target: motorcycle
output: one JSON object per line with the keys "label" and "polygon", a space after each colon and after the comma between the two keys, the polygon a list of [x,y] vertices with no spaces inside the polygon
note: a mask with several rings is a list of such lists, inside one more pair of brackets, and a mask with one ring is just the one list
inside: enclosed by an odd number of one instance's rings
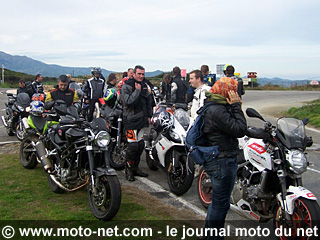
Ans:
{"label": "motorcycle", "polygon": [[121,187],[115,170],[110,167],[108,149],[111,138],[105,121],[101,118],[97,118],[90,122],[85,121],[83,118],[79,118],[78,113],[76,108],[72,106],[67,108],[62,105],[55,109],[61,117],[60,123],[49,128],[46,135],[42,135],[35,146],[38,158],[41,159],[42,164],[47,173],[50,190],[56,193],[72,192],[87,185],[87,193],[89,205],[91,211],[95,217],[101,220],[110,220],[115,216],[119,209],[121,201]]}
{"label": "motorcycle", "polygon": [[26,110],[30,103],[30,98],[28,94],[26,93],[19,93],[16,97],[15,95],[11,93],[7,93],[8,99],[8,103],[5,103],[6,109],[6,116],[1,116],[1,119],[6,129],[7,133],[9,136],[13,136],[15,133],[18,140],[22,141],[26,134],[26,131],[23,124],[22,119],[26,117],[28,117],[28,113]]}
{"label": "motorcycle", "polygon": [[36,150],[35,146],[39,140],[40,137],[45,135],[50,127],[59,123],[58,119],[59,117],[55,111],[45,112],[44,109],[44,104],[40,101],[34,101],[30,103],[31,108],[26,110],[30,113],[27,120],[23,119],[23,125],[26,130],[26,135],[22,141],[20,145],[20,162],[23,167],[27,169],[34,169],[37,165],[37,164],[42,162],[37,157]]}
{"label": "motorcycle", "polygon": [[[173,108],[169,108],[165,105],[160,103],[157,107],[155,112],[151,120],[152,127],[149,133],[144,134],[146,158],[146,163],[151,170],[157,170],[159,166],[162,170],[167,171],[167,179],[170,190],[177,195],[181,195],[187,192],[192,185],[194,173],[194,165],[191,159],[187,159],[187,152],[185,146],[186,129],[185,129],[174,115]],[[189,119],[187,113],[185,115],[181,115],[180,121],[185,120],[185,118]]]}
{"label": "motorcycle", "polygon": [[[312,228],[316,226],[316,222],[320,217],[320,209],[315,196],[312,192],[303,187],[302,180],[302,174],[307,171],[308,162],[305,153],[306,147],[310,147],[313,142],[311,137],[307,137],[305,133],[305,126],[309,120],[300,120],[293,118],[279,118],[275,127],[269,122],[267,122],[255,109],[249,108],[245,111],[249,117],[253,117],[264,121],[264,128],[259,128],[249,127],[247,135],[243,138],[239,139],[239,146],[241,150],[238,156],[238,165],[237,178],[231,196],[231,201],[230,208],[238,214],[248,219],[260,222],[266,222],[273,220],[274,229],[285,228],[291,228],[292,238],[297,237],[297,228]],[[211,184],[210,179],[203,169],[202,170],[199,177],[197,186],[199,197],[203,206],[208,207],[211,202]],[[279,239],[286,239],[286,236],[279,236]]]}
{"label": "motorcycle", "polygon": [[125,167],[125,163],[126,159],[125,158],[127,146],[127,140],[123,126],[122,115],[122,109],[118,106],[112,109],[106,105],[102,102],[103,106],[101,110],[101,115],[103,119],[107,122],[108,127],[110,131],[111,139],[109,155],[110,162],[110,166],[117,170],[123,170]]}

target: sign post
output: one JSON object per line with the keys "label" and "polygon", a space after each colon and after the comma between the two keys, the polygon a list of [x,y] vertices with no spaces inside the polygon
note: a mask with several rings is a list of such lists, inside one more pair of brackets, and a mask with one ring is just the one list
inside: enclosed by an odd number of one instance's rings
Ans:
{"label": "sign post", "polygon": [[253,82],[257,82],[257,73],[255,72],[247,72],[247,77],[250,78],[251,82],[251,86],[253,89]]}

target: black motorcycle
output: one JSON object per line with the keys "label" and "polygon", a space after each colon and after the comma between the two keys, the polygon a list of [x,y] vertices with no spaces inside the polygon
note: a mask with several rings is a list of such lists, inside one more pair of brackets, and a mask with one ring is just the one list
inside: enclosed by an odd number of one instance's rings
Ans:
{"label": "black motorcycle", "polygon": [[87,185],[88,200],[91,211],[96,218],[103,220],[110,220],[115,216],[119,209],[121,201],[121,187],[115,170],[110,167],[109,158],[109,147],[111,140],[106,123],[102,118],[95,119],[91,122],[88,122],[78,116],[77,109],[60,105],[56,110],[61,117],[59,124],[55,125],[48,129],[47,134],[40,137],[39,141],[35,145],[38,157],[41,161],[44,168],[48,174],[48,182],[51,190],[56,193],[71,192]]}
{"label": "black motorcycle", "polygon": [[122,115],[122,111],[121,107],[117,107],[113,109],[106,105],[104,105],[101,110],[101,115],[103,119],[105,119],[109,128],[111,137],[111,141],[109,149],[111,150],[109,151],[110,157],[110,166],[117,170],[123,170],[125,166],[125,160],[126,162],[125,156],[127,148],[127,140],[125,134],[125,132],[123,126]]}
{"label": "black motorcycle", "polygon": [[27,111],[27,107],[29,107],[30,103],[30,98],[28,94],[26,93],[20,93],[17,95],[15,95],[11,93],[7,93],[8,98],[8,102],[6,104],[5,102],[6,110],[6,116],[1,116],[1,119],[6,129],[8,135],[12,137],[15,133],[18,139],[18,140],[22,141],[23,139],[26,135],[26,131],[24,127],[23,121],[25,121],[29,114]]}

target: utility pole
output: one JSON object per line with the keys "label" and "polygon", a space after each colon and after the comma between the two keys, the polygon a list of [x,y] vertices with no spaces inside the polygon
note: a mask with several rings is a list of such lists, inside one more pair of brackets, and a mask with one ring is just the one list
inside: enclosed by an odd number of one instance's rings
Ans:
{"label": "utility pole", "polygon": [[4,83],[4,64],[2,64],[2,77],[0,82],[0,86],[1,88],[1,83]]}

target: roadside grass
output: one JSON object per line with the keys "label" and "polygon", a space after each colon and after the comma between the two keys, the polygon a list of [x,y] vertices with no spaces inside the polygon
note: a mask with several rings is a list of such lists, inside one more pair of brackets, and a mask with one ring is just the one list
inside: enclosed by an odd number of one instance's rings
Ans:
{"label": "roadside grass", "polygon": [[[138,189],[131,186],[122,186],[122,200],[119,212],[111,221],[100,221],[94,217],[90,211],[87,198],[86,189],[84,188],[74,192],[61,194],[56,194],[50,191],[47,180],[47,175],[39,165],[33,170],[24,169],[21,165],[17,154],[1,154],[0,160],[0,228],[9,223],[17,227],[66,227],[71,228],[83,225],[92,229],[102,228],[114,228],[116,225],[119,229],[139,227],[147,227],[152,228],[154,232],[166,229],[166,226],[171,223],[176,227],[180,229],[183,225],[190,226],[194,224],[187,220],[178,220],[172,215],[177,213],[167,214],[171,211],[160,205],[159,200],[152,196],[145,196],[138,193]],[[143,237],[139,236],[138,239],[169,239],[163,236]],[[47,237],[41,238],[37,237],[36,239],[48,239]],[[117,239],[129,239],[125,238],[117,237]],[[180,230],[178,236],[180,236]]]}
{"label": "roadside grass", "polygon": [[320,99],[319,99],[312,101],[303,106],[298,108],[294,107],[291,108],[287,111],[282,113],[287,117],[293,117],[301,120],[305,118],[308,118],[310,124],[316,127],[320,127]]}

